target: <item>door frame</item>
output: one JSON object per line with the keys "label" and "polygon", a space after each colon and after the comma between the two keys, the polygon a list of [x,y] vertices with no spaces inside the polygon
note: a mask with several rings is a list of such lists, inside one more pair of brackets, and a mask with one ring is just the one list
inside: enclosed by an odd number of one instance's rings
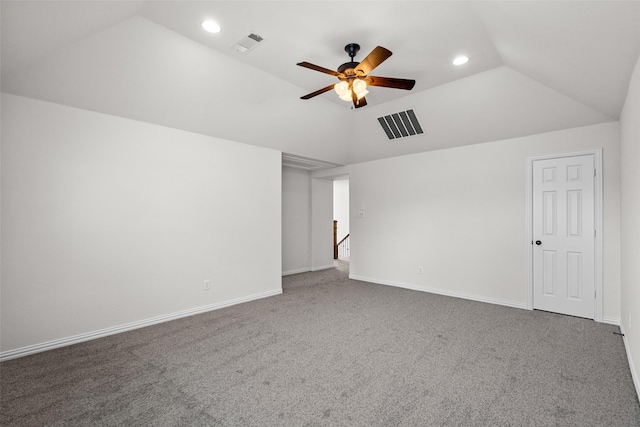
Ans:
{"label": "door frame", "polygon": [[533,248],[531,243],[534,239],[533,232],[533,161],[555,159],[587,155],[593,155],[596,174],[594,184],[594,194],[595,246],[594,250],[595,263],[594,268],[595,290],[595,314],[594,321],[603,323],[603,202],[602,157],[603,148],[598,149],[583,151],[552,154],[547,155],[531,156],[527,158],[526,199],[526,233],[527,237],[525,242],[527,261],[527,309],[533,310],[533,295],[534,291],[533,274]]}

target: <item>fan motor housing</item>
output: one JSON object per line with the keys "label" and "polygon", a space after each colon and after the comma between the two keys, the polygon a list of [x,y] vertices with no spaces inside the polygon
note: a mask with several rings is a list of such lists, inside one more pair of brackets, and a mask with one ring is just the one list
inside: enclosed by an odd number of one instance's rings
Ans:
{"label": "fan motor housing", "polygon": [[355,62],[351,61],[353,62],[348,62],[343,64],[338,67],[337,71],[340,73],[346,74],[347,75],[354,74],[356,73],[352,71],[351,73],[347,72],[346,71],[350,69],[352,70],[356,68],[359,64],[359,62]]}

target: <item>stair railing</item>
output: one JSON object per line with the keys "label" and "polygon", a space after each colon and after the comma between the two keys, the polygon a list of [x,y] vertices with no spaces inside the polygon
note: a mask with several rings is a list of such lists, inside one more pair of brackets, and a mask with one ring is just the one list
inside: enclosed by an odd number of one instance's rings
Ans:
{"label": "stair railing", "polygon": [[349,257],[350,252],[349,233],[343,239],[338,242],[337,239],[337,220],[333,220],[333,237],[334,255],[334,259]]}
{"label": "stair railing", "polygon": [[337,244],[338,248],[338,258],[342,258],[349,257],[350,255],[350,243],[349,234],[348,234]]}

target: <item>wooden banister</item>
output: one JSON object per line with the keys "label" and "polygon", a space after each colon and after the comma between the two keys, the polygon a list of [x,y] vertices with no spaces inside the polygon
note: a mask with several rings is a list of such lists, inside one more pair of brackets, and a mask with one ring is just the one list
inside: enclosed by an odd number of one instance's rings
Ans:
{"label": "wooden banister", "polygon": [[333,223],[333,238],[334,252],[333,257],[334,255],[334,259],[338,259],[338,251],[337,232],[337,220],[334,220]]}

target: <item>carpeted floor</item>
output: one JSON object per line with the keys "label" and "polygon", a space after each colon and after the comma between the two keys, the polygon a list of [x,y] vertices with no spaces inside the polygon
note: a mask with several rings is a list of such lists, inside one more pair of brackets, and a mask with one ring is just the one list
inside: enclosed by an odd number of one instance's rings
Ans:
{"label": "carpeted floor", "polygon": [[640,412],[621,337],[612,333],[619,328],[587,320],[537,311],[528,311],[348,280],[348,265],[341,261],[335,269],[283,277],[284,295],[273,297],[6,362],[0,364],[1,396],[0,423],[4,426],[178,426],[624,426],[640,426]]}

